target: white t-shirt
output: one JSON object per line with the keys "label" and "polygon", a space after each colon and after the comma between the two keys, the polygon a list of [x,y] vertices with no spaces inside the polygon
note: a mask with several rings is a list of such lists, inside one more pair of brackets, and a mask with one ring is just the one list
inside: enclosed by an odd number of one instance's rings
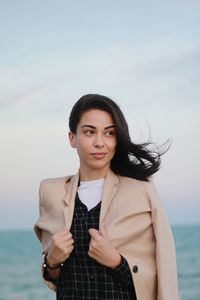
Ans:
{"label": "white t-shirt", "polygon": [[104,177],[103,179],[92,180],[88,181],[80,181],[80,184],[78,188],[78,195],[81,202],[87,206],[88,210],[88,211],[95,207],[101,200],[102,198],[104,182],[106,182],[105,181]]}

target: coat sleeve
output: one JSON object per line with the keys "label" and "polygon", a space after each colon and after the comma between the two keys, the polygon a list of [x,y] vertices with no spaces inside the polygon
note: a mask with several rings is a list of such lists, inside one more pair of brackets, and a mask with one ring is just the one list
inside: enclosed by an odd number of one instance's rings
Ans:
{"label": "coat sleeve", "polygon": [[[43,244],[43,233],[44,235],[43,228],[43,223],[45,223],[46,214],[46,210],[44,200],[43,193],[44,185],[45,181],[41,181],[39,189],[39,217],[35,225],[34,226],[34,230],[38,239],[42,243],[43,253],[44,254],[48,251],[43,248],[45,248]],[[43,265],[42,263],[41,270],[41,275],[44,282],[47,286],[55,291],[56,291],[57,288],[55,284],[50,281],[45,280],[43,274],[44,274],[44,270]]]}
{"label": "coat sleeve", "polygon": [[160,200],[153,182],[151,181],[146,183],[146,190],[151,204],[152,214],[152,222],[156,243],[156,255],[157,277],[157,300],[167,300],[171,299],[175,300],[179,300],[178,284],[177,275],[176,255],[174,241],[171,229],[164,210]]}
{"label": "coat sleeve", "polygon": [[43,181],[41,181],[39,188],[39,216],[37,221],[34,226],[34,231],[36,235],[40,242],[42,242],[42,231],[40,224],[41,223],[43,218],[45,214],[45,210],[43,196],[42,197],[43,190],[42,192],[43,188]]}

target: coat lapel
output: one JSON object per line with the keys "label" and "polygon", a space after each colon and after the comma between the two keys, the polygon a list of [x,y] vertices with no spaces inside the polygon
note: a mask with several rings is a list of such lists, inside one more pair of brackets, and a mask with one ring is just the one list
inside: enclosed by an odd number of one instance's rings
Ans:
{"label": "coat lapel", "polygon": [[104,186],[104,190],[102,200],[101,207],[99,224],[101,225],[103,222],[107,212],[109,208],[113,198],[118,189],[117,185],[118,181],[118,177],[110,170],[107,175],[106,178]]}
{"label": "coat lapel", "polygon": [[74,209],[75,203],[75,199],[78,185],[79,179],[79,170],[75,175],[68,179],[67,186],[67,191],[64,197],[64,216],[66,228],[70,230],[71,225],[73,216]]}

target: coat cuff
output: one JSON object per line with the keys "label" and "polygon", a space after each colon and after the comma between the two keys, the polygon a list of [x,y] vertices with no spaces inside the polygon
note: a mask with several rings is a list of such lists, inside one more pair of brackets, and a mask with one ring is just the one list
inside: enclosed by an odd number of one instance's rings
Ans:
{"label": "coat cuff", "polygon": [[43,271],[43,277],[46,281],[50,281],[51,282],[56,286],[58,286],[59,282],[59,277],[55,278],[52,278],[48,272],[47,268],[44,268]]}
{"label": "coat cuff", "polygon": [[131,272],[127,261],[121,254],[121,261],[120,265],[116,268],[111,270],[112,275],[114,279],[117,283],[118,285],[122,287],[126,287],[133,284],[132,281],[132,277]]}

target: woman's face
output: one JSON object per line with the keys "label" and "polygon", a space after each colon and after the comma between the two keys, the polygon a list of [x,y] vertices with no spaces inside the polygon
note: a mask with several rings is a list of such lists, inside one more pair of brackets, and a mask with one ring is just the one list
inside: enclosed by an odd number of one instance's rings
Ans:
{"label": "woman's face", "polygon": [[72,147],[77,149],[80,161],[80,170],[81,180],[88,180],[101,178],[105,177],[110,166],[111,161],[115,153],[117,141],[115,131],[115,126],[111,115],[107,112],[96,109],[92,109],[83,113],[83,114],[77,127],[76,135],[70,132],[69,135],[70,142]]}

